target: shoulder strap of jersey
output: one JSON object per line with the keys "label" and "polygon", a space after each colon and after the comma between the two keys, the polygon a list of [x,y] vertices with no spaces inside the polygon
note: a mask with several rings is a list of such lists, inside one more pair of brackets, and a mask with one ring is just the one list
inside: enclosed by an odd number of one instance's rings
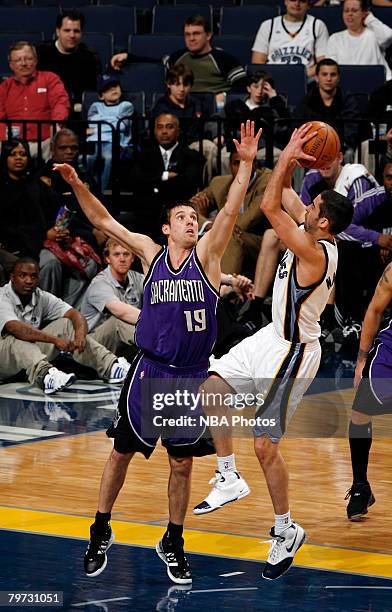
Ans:
{"label": "shoulder strap of jersey", "polygon": [[[268,39],[268,42],[269,44],[272,36],[274,21],[275,18],[271,18],[271,22],[270,31]],[[283,20],[283,17],[282,18]]]}

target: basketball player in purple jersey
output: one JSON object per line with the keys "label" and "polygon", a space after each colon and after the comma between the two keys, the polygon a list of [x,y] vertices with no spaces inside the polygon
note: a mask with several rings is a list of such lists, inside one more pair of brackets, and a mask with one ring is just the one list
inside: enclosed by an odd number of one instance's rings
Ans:
{"label": "basketball player in purple jersey", "polygon": [[368,459],[372,442],[372,415],[392,414],[392,318],[380,329],[384,313],[392,299],[392,265],[390,262],[385,269],[377,286],[373,297],[368,307],[363,323],[355,373],[354,386],[356,390],[349,428],[349,438],[353,476],[353,483],[346,497],[350,498],[347,508],[347,515],[350,520],[360,520],[368,511],[368,507],[372,505],[375,501],[367,476]]}
{"label": "basketball player in purple jersey", "polygon": [[193,457],[214,453],[213,445],[203,436],[204,428],[195,417],[199,408],[194,406],[188,416],[195,419],[196,426],[179,427],[174,431],[161,426],[165,415],[173,416],[173,408],[164,405],[164,395],[173,396],[178,389],[181,393],[175,397],[178,417],[181,399],[186,408],[186,393],[197,393],[200,383],[207,375],[208,361],[216,336],[216,309],[221,275],[220,262],[233,231],[238,213],[246,193],[261,131],[254,135],[254,123],[248,122],[241,129],[241,142],[233,140],[241,159],[238,173],[230,189],[226,204],[218,214],[212,228],[198,241],[198,215],[190,202],[177,202],[168,207],[162,230],[167,239],[167,246],[163,249],[147,236],[130,232],[111,217],[106,209],[81,182],[73,168],[66,164],[55,164],[55,168],[72,187],[82,208],[94,226],[132,250],[149,271],[146,277],[143,304],[136,331],[136,342],[140,349],[129,372],[120,397],[118,415],[108,432],[109,437],[114,437],[114,446],[103,472],[96,518],[90,530],[91,537],[84,561],[87,576],[98,576],[104,569],[107,562],[106,551],[115,539],[110,526],[111,510],[124,482],[129,463],[136,451],[148,458],[152,453],[159,437],[168,452],[170,467],[169,490],[169,522],[166,532],[156,548],[158,555],[167,566],[167,572],[172,581],[179,584],[189,584],[192,580],[191,570],[184,554],[183,525],[190,494],[190,479]]}

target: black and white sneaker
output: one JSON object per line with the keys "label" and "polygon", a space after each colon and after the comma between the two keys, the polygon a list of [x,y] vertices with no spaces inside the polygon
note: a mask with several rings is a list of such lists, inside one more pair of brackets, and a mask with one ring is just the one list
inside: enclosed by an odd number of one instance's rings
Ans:
{"label": "black and white sneaker", "polygon": [[106,552],[110,547],[114,540],[114,535],[110,526],[102,533],[96,533],[94,529],[94,524],[90,528],[90,540],[84,559],[84,568],[87,576],[92,577],[98,576],[99,574],[103,572],[107,564],[107,557]]}
{"label": "black and white sneaker", "polygon": [[303,528],[299,525],[293,522],[291,526],[286,529],[279,535],[275,535],[274,526],[269,533],[273,537],[270,547],[267,562],[262,573],[262,577],[269,580],[273,580],[278,578],[282,575],[289,569],[293,562],[294,555],[306,540],[306,534]]}
{"label": "black and white sneaker", "polygon": [[219,471],[215,470],[215,477],[211,479],[209,484],[213,485],[212,490],[202,502],[194,507],[193,513],[198,515],[212,512],[229,503],[233,502],[246,496],[250,493],[250,488],[242,476],[237,472],[228,472],[224,475]]}
{"label": "black and white sneaker", "polygon": [[163,538],[156,546],[156,551],[159,557],[167,566],[167,574],[172,581],[177,584],[192,584],[192,576],[190,567],[184,553],[183,544],[184,542],[182,538],[180,544],[174,547],[167,538]]}
{"label": "black and white sneaker", "polygon": [[347,508],[347,515],[349,520],[355,521],[360,519],[368,513],[368,508],[375,503],[375,498],[371,490],[369,483],[355,483],[348,491],[344,499],[350,498]]}

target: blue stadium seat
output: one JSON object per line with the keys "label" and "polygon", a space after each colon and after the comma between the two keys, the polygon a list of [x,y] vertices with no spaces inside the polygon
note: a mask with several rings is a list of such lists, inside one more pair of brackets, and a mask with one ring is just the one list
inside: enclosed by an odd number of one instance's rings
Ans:
{"label": "blue stadium seat", "polygon": [[[247,6],[243,7],[223,7],[220,9],[219,30],[219,35],[240,35],[254,37],[259,29],[261,23],[266,20],[274,17],[279,14],[279,8],[276,6]],[[253,41],[250,41],[250,49],[252,44]]]}
{"label": "blue stadium seat", "polygon": [[142,9],[149,9],[151,10],[156,3],[156,0],[98,0],[97,5],[105,5],[126,6],[126,7],[133,6]]}
{"label": "blue stadium seat", "polygon": [[295,107],[306,94],[306,74],[305,67],[301,64],[293,64],[289,65],[283,64],[250,64],[245,67],[249,73],[261,70],[264,70],[270,73],[274,80],[277,91],[282,94],[287,98],[287,102],[290,107]]}
{"label": "blue stadium seat", "polygon": [[[10,46],[16,42],[21,39],[21,32],[0,32],[0,73],[7,73],[11,74],[11,71],[9,67],[8,57],[8,50]],[[23,32],[23,40],[34,43],[34,44],[44,40],[44,36],[43,32],[37,32]]]}
{"label": "blue stadium seat", "polygon": [[51,38],[55,30],[56,17],[58,13],[58,7],[19,7],[0,7],[0,31],[4,32],[13,31],[21,32],[19,39],[23,39],[23,32],[43,31],[46,39]]}
{"label": "blue stadium seat", "polygon": [[385,68],[380,65],[340,65],[340,83],[343,90],[347,93],[357,94],[358,93],[370,93],[385,83]]}
{"label": "blue stadium seat", "polygon": [[183,31],[183,25],[186,18],[193,15],[203,15],[212,27],[213,21],[212,9],[211,6],[192,5],[182,5],[171,6],[155,5],[153,9],[152,24],[152,33],[163,33],[178,34]]}
{"label": "blue stadium seat", "polygon": [[165,56],[169,55],[173,52],[185,47],[183,34],[178,35],[162,34],[146,34],[144,35],[135,35],[129,36],[128,45],[128,50],[131,54],[157,60],[158,61]]}
{"label": "blue stadium seat", "polygon": [[251,61],[251,45],[252,43],[249,37],[244,36],[226,35],[216,36],[213,39],[213,46],[221,48],[228,53],[232,55],[243,65],[245,65]]}
{"label": "blue stadium seat", "polygon": [[135,8],[130,6],[126,7],[120,6],[85,6],[80,8],[86,19],[85,30],[92,32],[112,32],[114,35],[114,45],[122,48],[126,48],[129,34],[135,33],[136,29],[136,12]]}
{"label": "blue stadium seat", "polygon": [[375,16],[390,27],[392,28],[392,12],[391,7],[386,6],[380,7],[382,6],[373,6],[372,5],[371,10]]}
{"label": "blue stadium seat", "polygon": [[60,7],[64,9],[68,9],[73,8],[77,9],[80,7],[90,3],[91,5],[93,0],[78,0],[31,0],[30,5],[36,7],[41,7],[54,6],[60,9]]}
{"label": "blue stadium seat", "polygon": [[341,7],[335,6],[329,7],[314,7],[309,10],[309,14],[323,21],[327,27],[329,34],[333,34],[334,33],[345,29],[345,25],[342,18],[342,11]]}
{"label": "blue stadium seat", "polygon": [[113,53],[114,38],[112,32],[100,32],[98,33],[85,31],[87,32],[83,32],[83,42],[89,47],[96,51],[101,61],[103,69],[105,69],[105,66],[109,63]]}
{"label": "blue stadium seat", "polygon": [[216,7],[227,6],[233,6],[237,4],[235,0],[197,0],[197,2],[194,0],[174,0],[173,4],[177,6],[180,5],[191,4],[195,5],[204,6],[208,5]]}
{"label": "blue stadium seat", "polygon": [[21,6],[26,6],[27,3],[26,0],[0,0],[0,7],[3,6],[16,6],[14,5]]}
{"label": "blue stadium seat", "polygon": [[269,6],[274,5],[272,6],[277,6],[280,8],[280,12],[284,14],[285,10],[284,0],[241,0],[239,3],[240,6],[256,5],[260,6],[264,6],[268,5]]}
{"label": "blue stadium seat", "polygon": [[163,65],[158,63],[146,63],[132,63],[125,65],[119,73],[120,80],[123,91],[136,91],[140,90],[145,92],[145,99],[147,108],[151,107],[152,97],[154,91],[159,91],[164,90],[165,72]]}

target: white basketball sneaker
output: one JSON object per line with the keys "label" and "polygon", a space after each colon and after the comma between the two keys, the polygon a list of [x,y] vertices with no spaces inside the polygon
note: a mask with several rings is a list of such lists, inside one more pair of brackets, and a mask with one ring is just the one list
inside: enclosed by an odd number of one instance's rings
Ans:
{"label": "white basketball sneaker", "polygon": [[113,384],[118,383],[122,383],[125,381],[126,377],[131,365],[124,357],[119,357],[113,364],[111,370],[108,381],[108,383]]}
{"label": "white basketball sneaker", "polygon": [[293,559],[296,552],[302,545],[305,542],[306,534],[303,528],[299,525],[293,522],[289,528],[285,529],[280,535],[275,535],[274,526],[269,533],[273,538],[271,543],[267,562],[262,573],[262,577],[269,580],[273,580],[278,578],[288,570],[293,562]]}
{"label": "white basketball sneaker", "polygon": [[233,502],[246,496],[250,493],[250,488],[246,482],[239,473],[234,471],[225,473],[225,475],[218,471],[215,471],[215,477],[209,481],[213,486],[211,491],[207,497],[199,504],[194,507],[193,513],[198,515],[212,512],[229,503]]}
{"label": "white basketball sneaker", "polygon": [[54,367],[51,367],[48,372],[45,376],[43,380],[43,389],[45,394],[53,394],[67,387],[76,381],[76,377],[74,373],[67,374],[64,372]]}

